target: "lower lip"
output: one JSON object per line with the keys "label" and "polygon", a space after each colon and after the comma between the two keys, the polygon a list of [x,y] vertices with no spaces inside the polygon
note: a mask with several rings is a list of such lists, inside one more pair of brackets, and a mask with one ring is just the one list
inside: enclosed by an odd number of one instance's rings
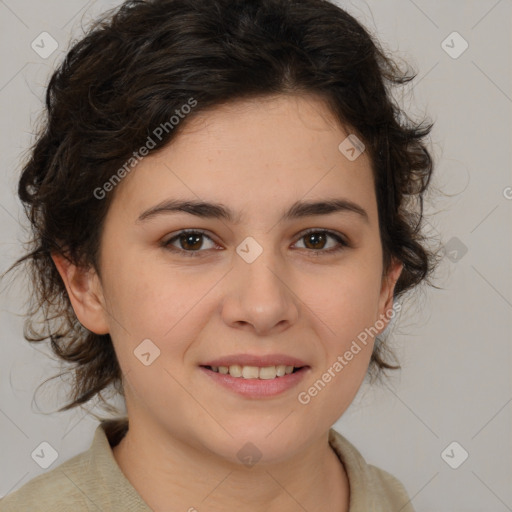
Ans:
{"label": "lower lip", "polygon": [[248,398],[264,398],[277,396],[291,389],[303,380],[310,367],[304,367],[293,373],[271,379],[246,379],[242,377],[233,377],[228,374],[222,374],[209,369],[205,367],[199,367],[202,371],[217,383],[226,388],[238,394]]}

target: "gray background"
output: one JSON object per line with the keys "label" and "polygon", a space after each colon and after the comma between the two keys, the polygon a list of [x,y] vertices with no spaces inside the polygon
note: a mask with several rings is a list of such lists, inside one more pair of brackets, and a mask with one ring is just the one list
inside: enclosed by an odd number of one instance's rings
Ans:
{"label": "gray background", "polygon": [[[511,114],[512,110],[511,43],[512,0],[447,1],[407,0],[338,2],[376,34],[387,49],[410,63],[419,75],[400,100],[419,117],[426,111],[436,123],[432,136],[432,150],[436,160],[435,185],[444,192],[430,196],[427,206],[429,232],[445,244],[446,252],[435,281],[441,290],[425,287],[404,303],[404,312],[394,324],[393,344],[404,368],[382,386],[364,384],[352,405],[335,426],[362,452],[368,462],[388,470],[403,482],[417,511],[512,511],[512,384],[511,380],[512,236]],[[48,75],[63,55],[71,38],[77,38],[90,19],[119,1],[47,0],[43,2],[0,0],[1,40],[0,110],[2,114],[0,209],[1,243],[0,272],[4,271],[22,251],[20,241],[24,239],[24,215],[15,194],[17,174],[30,146]],[[60,378],[39,390],[34,401],[37,384],[58,372],[58,364],[47,356],[47,347],[24,342],[22,314],[26,285],[21,278],[10,286],[1,282],[0,439],[1,447],[0,496],[5,495],[44,471],[30,455],[45,440],[59,452],[52,468],[89,447],[97,422],[82,411],[51,413],[64,402],[62,393],[57,397]],[[45,30],[60,44],[52,55],[43,59],[30,45]],[[452,465],[461,459],[462,448],[470,454],[466,461],[454,470],[440,456],[454,440],[461,446],[447,452]],[[457,59],[463,43],[453,32],[458,32],[469,46]]]}

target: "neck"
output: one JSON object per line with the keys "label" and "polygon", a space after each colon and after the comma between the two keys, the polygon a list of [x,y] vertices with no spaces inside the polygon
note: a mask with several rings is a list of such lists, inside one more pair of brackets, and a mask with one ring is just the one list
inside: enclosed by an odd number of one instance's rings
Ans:
{"label": "neck", "polygon": [[309,512],[328,510],[347,512],[349,504],[349,484],[344,467],[328,442],[328,432],[304,450],[285,461],[274,464],[256,464],[250,467],[224,460],[217,455],[200,450],[181,440],[149,430],[145,426],[130,420],[130,427],[123,439],[113,449],[113,455],[122,472],[152,510],[156,512],[168,510],[171,503],[173,509],[190,511],[206,509],[210,512],[241,509],[253,512],[285,512],[303,509]]}

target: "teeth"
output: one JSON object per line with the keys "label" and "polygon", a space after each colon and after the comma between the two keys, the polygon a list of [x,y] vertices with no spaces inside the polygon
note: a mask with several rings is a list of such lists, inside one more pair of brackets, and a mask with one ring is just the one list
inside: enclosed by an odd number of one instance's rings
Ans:
{"label": "teeth", "polygon": [[[280,365],[276,367],[276,375],[279,377],[281,377],[285,375],[286,373],[286,366],[284,365]],[[293,372],[293,368],[292,366],[292,370]]]}
{"label": "teeth", "polygon": [[239,365],[231,365],[229,368],[229,372],[231,376],[236,377],[242,377],[242,367]]}
{"label": "teeth", "polygon": [[272,379],[276,378],[277,374],[277,370],[275,366],[270,366],[272,367],[263,367],[259,369],[259,375],[256,375],[261,379]]}
{"label": "teeth", "polygon": [[246,379],[254,379],[259,378],[259,368],[254,366],[243,366],[242,369],[242,377]]}
{"label": "teeth", "polygon": [[211,367],[212,370],[225,375],[228,374],[233,377],[236,377],[248,379],[253,379],[260,378],[258,379],[268,380],[283,376],[287,374],[291,374],[293,372],[294,366],[290,366],[282,365],[265,367],[247,366],[236,365],[226,366]]}

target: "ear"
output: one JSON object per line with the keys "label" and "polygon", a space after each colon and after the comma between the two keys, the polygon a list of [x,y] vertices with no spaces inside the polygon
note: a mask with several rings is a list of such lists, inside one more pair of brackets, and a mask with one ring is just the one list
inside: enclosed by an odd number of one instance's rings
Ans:
{"label": "ear", "polygon": [[89,330],[97,334],[107,334],[109,331],[102,288],[101,283],[97,274],[92,268],[80,267],[72,263],[63,254],[52,253],[51,256],[64,283],[71,303],[74,311],[80,323]]}
{"label": "ear", "polygon": [[385,325],[380,331],[381,332],[385,329],[392,317],[390,315],[390,311],[393,306],[393,295],[397,280],[398,280],[403,269],[403,263],[395,259],[394,258],[392,264],[387,274],[383,277],[379,301],[379,317]]}

